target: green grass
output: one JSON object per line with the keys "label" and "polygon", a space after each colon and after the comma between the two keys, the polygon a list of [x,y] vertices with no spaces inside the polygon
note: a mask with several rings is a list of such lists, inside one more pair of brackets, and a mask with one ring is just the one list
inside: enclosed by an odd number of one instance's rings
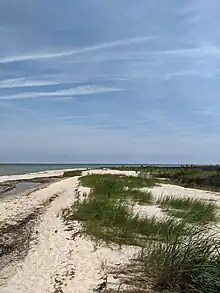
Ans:
{"label": "green grass", "polygon": [[112,185],[114,185],[114,191],[120,191],[124,189],[125,187],[130,188],[135,188],[152,187],[156,185],[158,181],[154,178],[143,178],[139,176],[136,177],[132,176],[128,176],[108,175],[103,175],[93,174],[91,175],[87,175],[82,177],[81,180],[82,185],[90,187],[97,191],[100,191],[100,188],[103,188],[103,184],[105,184],[105,182],[111,182]]}
{"label": "green grass", "polygon": [[[137,202],[142,205],[146,204],[150,205],[148,204],[153,204],[153,197],[151,192],[147,191],[143,192],[138,190],[133,190],[131,191],[130,192],[131,196],[133,201]],[[125,196],[128,196],[129,192],[125,194],[127,195]]]}
{"label": "green grass", "polygon": [[145,245],[145,241],[149,239],[154,239],[161,240],[166,239],[168,234],[173,235],[180,232],[185,233],[185,224],[177,222],[173,219],[165,220],[158,220],[154,217],[149,217],[141,218],[133,213],[132,209],[127,206],[123,201],[114,201],[103,198],[90,196],[89,198],[83,200],[81,203],[77,202],[68,210],[63,212],[64,220],[68,223],[76,220],[82,222],[83,227],[83,231],[93,237],[101,239],[107,242],[114,242],[120,244],[126,244]]}
{"label": "green grass", "polygon": [[63,173],[63,177],[68,177],[81,176],[82,175],[82,171],[78,170],[74,170],[72,171],[66,171]]}
{"label": "green grass", "polygon": [[130,199],[141,204],[150,204],[153,202],[153,198],[151,192],[147,191],[143,191],[136,189],[138,185],[138,182],[142,182],[141,187],[145,186],[152,185],[152,179],[144,179],[137,177],[128,176],[106,175],[88,175],[81,178],[81,182],[83,186],[87,186],[92,188],[92,195],[95,197],[99,197],[103,198],[106,197],[109,199]]}
{"label": "green grass", "polygon": [[220,171],[219,166],[214,166],[207,168],[200,167],[200,169],[198,166],[193,168],[192,167],[176,168],[152,168],[149,172],[154,176],[158,178],[165,178],[169,179],[172,183],[173,184],[177,184],[186,187],[196,188],[217,191],[219,191],[220,187]]}
{"label": "green grass", "polygon": [[153,197],[151,192],[149,191],[142,191],[135,189],[126,189],[120,192],[116,193],[115,193],[111,195],[111,198],[122,199],[127,200],[131,200],[134,202],[136,202],[142,205],[147,204],[153,204]]}
{"label": "green grass", "polygon": [[176,234],[176,237],[174,241],[167,239],[166,243],[162,242],[152,242],[146,250],[142,252],[140,257],[144,270],[144,275],[151,279],[151,281],[156,292],[172,292],[181,293],[185,292],[192,293],[216,293],[220,292],[220,239],[213,236],[205,236],[207,231],[207,230],[190,229],[183,241],[182,234]]}
{"label": "green grass", "polygon": [[194,224],[204,224],[217,221],[217,207],[214,203],[192,198],[180,198],[169,196],[161,198],[157,202],[172,218],[160,219],[151,216],[140,217],[134,214],[131,205],[127,205],[129,200],[142,204],[153,204],[153,198],[151,192],[143,192],[133,188],[147,187],[152,186],[152,179],[155,185],[156,179],[140,177],[130,177],[110,175],[89,175],[81,178],[82,185],[92,187],[90,195],[82,201],[78,201],[69,209],[63,211],[63,218],[67,225],[78,220],[82,225],[82,233],[92,238],[95,242],[100,241],[122,245],[136,245],[143,248],[140,255],[132,267],[126,266],[123,273],[125,284],[131,284],[132,290],[117,292],[147,292],[152,289],[152,292],[187,293],[220,293],[220,239],[206,233],[211,226]]}
{"label": "green grass", "polygon": [[184,218],[187,222],[192,223],[199,223],[203,224],[211,222],[216,222],[218,219],[218,214],[217,216],[218,209],[217,205],[211,202],[208,202],[201,199],[195,199],[187,197],[183,198],[171,196],[167,196],[160,199],[156,202],[163,208],[167,208],[167,213],[173,217]]}

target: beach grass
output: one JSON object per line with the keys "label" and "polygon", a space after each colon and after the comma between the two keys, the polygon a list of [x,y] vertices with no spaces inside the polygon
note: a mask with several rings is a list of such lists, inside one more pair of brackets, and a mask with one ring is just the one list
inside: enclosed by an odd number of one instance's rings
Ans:
{"label": "beach grass", "polygon": [[216,222],[218,219],[218,208],[216,204],[211,202],[208,202],[204,200],[200,199],[196,199],[188,197],[183,198],[179,197],[170,196],[166,196],[159,199],[157,201],[157,205],[158,203],[161,207],[166,209],[167,213],[173,217],[182,218],[191,223],[199,223],[203,224],[211,222]]}
{"label": "beach grass", "polygon": [[106,197],[109,199],[128,199],[132,200],[141,204],[151,204],[153,201],[153,197],[151,192],[147,190],[138,190],[137,188],[139,181],[142,188],[143,187],[152,186],[152,184],[156,184],[156,181],[152,181],[151,179],[145,179],[137,177],[129,176],[107,175],[88,175],[81,178],[81,182],[83,186],[90,187],[92,190],[92,195],[96,197]]}
{"label": "beach grass", "polygon": [[66,171],[63,173],[63,177],[70,177],[81,176],[82,175],[82,171],[78,170],[72,170],[70,171]]}
{"label": "beach grass", "polygon": [[85,186],[90,187],[97,191],[100,191],[100,188],[103,188],[103,185],[111,183],[113,186],[114,184],[114,190],[117,191],[123,190],[126,187],[131,189],[134,188],[152,187],[156,185],[157,183],[157,179],[153,178],[143,178],[140,176],[130,176],[120,175],[122,176],[116,175],[105,175],[93,174],[91,175],[87,175],[82,177],[81,180],[82,185]]}
{"label": "beach grass", "polygon": [[196,227],[189,228],[183,238],[182,232],[176,234],[172,239],[167,238],[166,241],[149,241],[148,246],[143,248],[137,257],[123,267],[114,269],[111,274],[116,275],[120,280],[120,287],[125,289],[124,284],[127,289],[113,290],[109,288],[108,293],[113,293],[117,292],[126,293],[154,292],[159,293],[216,293],[220,292],[220,237],[216,234],[208,234],[207,227]]}
{"label": "beach grass", "polygon": [[153,204],[154,200],[152,193],[149,191],[143,191],[136,189],[127,189],[116,195],[122,198],[129,200],[129,199],[133,201],[133,202],[137,202],[138,204],[143,205],[147,204],[148,205]]}
{"label": "beach grass", "polygon": [[186,234],[183,241],[182,234],[176,234],[176,238],[171,241],[168,238],[166,242],[154,242],[150,243],[148,248],[141,254],[140,259],[144,268],[144,272],[153,282],[154,289],[158,292],[181,292],[215,293],[220,292],[220,241],[219,237],[207,235],[207,229],[202,229],[193,228],[188,230],[187,236]]}
{"label": "beach grass", "polygon": [[[123,269],[123,278],[120,282],[130,286],[131,289],[114,291],[110,289],[105,290],[110,293],[117,292],[126,293],[135,292],[204,293],[215,293],[220,292],[220,239],[218,235],[211,235],[211,225],[201,225],[199,224],[215,223],[218,219],[218,208],[215,203],[196,198],[167,196],[160,198],[156,202],[169,216],[160,218],[147,215],[141,217],[134,213],[131,202],[149,205],[155,202],[151,192],[138,190],[140,188],[152,186],[152,178],[109,175],[88,175],[81,178],[82,185],[91,187],[91,191],[88,197],[74,203],[70,209],[63,211],[63,218],[67,224],[77,221],[81,223],[82,232],[96,242],[111,244],[139,246],[141,250],[139,256]],[[155,185],[157,180],[153,179]]]}
{"label": "beach grass", "polygon": [[78,221],[82,222],[84,232],[94,237],[99,238],[105,241],[118,243],[119,245],[126,244],[139,245],[141,246],[146,245],[145,241],[152,239],[161,240],[166,239],[170,235],[169,237],[173,236],[181,231],[184,236],[185,230],[185,223],[176,221],[175,219],[171,219],[159,220],[155,217],[146,216],[141,218],[133,213],[132,208],[127,205],[122,201],[117,201],[109,200],[105,197],[99,197],[89,196],[88,198],[74,204],[68,211],[64,213],[65,222]]}

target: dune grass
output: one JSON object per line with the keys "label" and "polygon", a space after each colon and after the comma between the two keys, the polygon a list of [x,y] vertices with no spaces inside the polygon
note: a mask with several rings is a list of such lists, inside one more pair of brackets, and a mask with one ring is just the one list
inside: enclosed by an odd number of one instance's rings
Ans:
{"label": "dune grass", "polygon": [[120,287],[126,284],[127,289],[115,291],[109,288],[106,292],[111,293],[119,292],[124,293],[156,292],[179,293],[216,293],[220,292],[220,239],[219,235],[209,234],[206,226],[198,227],[194,228],[188,229],[184,237],[181,232],[175,234],[175,238],[170,239],[169,236],[164,242],[154,241],[148,242],[148,246],[142,249],[137,258],[132,260],[130,264],[126,264],[124,267],[116,268],[110,273],[120,278]]}
{"label": "dune grass", "polygon": [[101,186],[102,189],[104,183],[106,182],[114,184],[115,191],[119,191],[125,188],[125,187],[130,188],[135,188],[152,187],[156,185],[157,183],[157,179],[153,178],[143,178],[140,176],[134,177],[136,176],[128,176],[120,175],[122,176],[114,175],[107,175],[91,174],[93,175],[88,175],[84,176],[81,178],[81,182],[83,186],[87,186],[92,188],[95,190],[99,191]]}
{"label": "dune grass", "polygon": [[63,177],[68,177],[81,176],[82,175],[82,171],[78,170],[72,170],[70,171],[66,171],[63,173]]}
{"label": "dune grass", "polygon": [[167,196],[160,199],[156,202],[163,208],[165,208],[168,214],[174,217],[183,218],[188,222],[193,223],[199,223],[203,224],[211,222],[216,222],[218,219],[218,214],[217,216],[218,209],[217,205],[211,202],[208,202],[201,199],[195,199],[187,197],[183,198],[171,196]]}
{"label": "dune grass", "polygon": [[[210,226],[197,224],[204,224],[217,221],[217,206],[213,203],[191,198],[179,198],[171,196],[167,196],[157,200],[157,204],[173,217],[159,219],[147,216],[141,217],[133,213],[132,206],[127,204],[129,200],[140,203],[149,204],[153,203],[153,194],[130,188],[136,188],[137,180],[134,184],[133,179],[122,176],[89,175],[81,178],[83,185],[91,187],[92,191],[88,197],[74,203],[70,209],[63,211],[63,217],[66,223],[70,224],[74,221],[79,221],[82,226],[82,231],[96,242],[115,243],[119,245],[134,245],[142,247],[142,251],[136,260],[124,268],[122,282],[131,286],[132,290],[116,291],[121,293],[136,292],[203,293],[215,293],[220,292],[220,237],[210,235]],[[141,187],[149,183],[142,182]],[[106,288],[106,292],[114,292],[111,290]]]}
{"label": "dune grass", "polygon": [[142,191],[135,189],[124,189],[123,191],[113,194],[112,194],[111,198],[122,199],[126,200],[130,200],[134,202],[136,202],[141,205],[147,204],[148,205],[153,204],[154,201],[152,193],[149,191]]}
{"label": "dune grass", "polygon": [[183,234],[185,233],[185,224],[178,222],[173,219],[159,220],[154,217],[147,217],[141,218],[133,213],[132,208],[130,208],[122,201],[118,201],[108,200],[107,198],[95,197],[90,196],[90,197],[74,204],[71,208],[63,213],[64,219],[67,223],[76,220],[82,222],[83,227],[83,231],[93,237],[101,239],[107,242],[114,242],[120,244],[130,244],[143,246],[146,245],[145,241],[149,239],[163,240],[170,236],[180,232]]}
{"label": "dune grass", "polygon": [[120,199],[129,199],[140,204],[151,204],[153,201],[153,197],[150,191],[143,191],[136,189],[138,185],[138,182],[142,182],[141,187],[145,186],[150,186],[153,184],[151,179],[142,179],[137,177],[129,176],[105,175],[88,175],[81,178],[81,182],[83,186],[91,187],[92,189],[93,196],[105,197],[117,200]]}
{"label": "dune grass", "polygon": [[152,242],[146,250],[141,254],[140,259],[145,269],[144,273],[153,280],[153,287],[158,292],[175,292],[184,293],[182,292],[215,293],[220,292],[220,241],[219,237],[211,236],[207,236],[207,230],[191,228],[188,232],[183,241],[182,234],[176,234],[174,241],[169,239],[165,242]]}

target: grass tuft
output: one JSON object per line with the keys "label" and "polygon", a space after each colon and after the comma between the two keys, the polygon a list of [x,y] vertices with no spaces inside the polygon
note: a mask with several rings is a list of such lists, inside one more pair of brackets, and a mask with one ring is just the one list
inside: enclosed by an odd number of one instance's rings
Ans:
{"label": "grass tuft", "polygon": [[89,198],[83,200],[81,203],[77,202],[67,211],[63,214],[65,222],[70,222],[76,220],[82,222],[84,232],[94,237],[107,242],[114,242],[120,244],[129,244],[142,246],[146,245],[146,240],[151,239],[161,240],[166,239],[169,234],[170,239],[172,234],[174,237],[176,233],[185,233],[185,223],[178,222],[174,219],[159,220],[154,217],[147,217],[141,218],[133,213],[132,209],[127,206],[123,201],[114,201],[99,197],[90,196]]}
{"label": "grass tuft", "polygon": [[216,222],[218,219],[217,213],[218,209],[217,205],[211,202],[208,202],[201,199],[195,199],[187,197],[183,198],[171,196],[167,196],[160,199],[156,202],[162,207],[167,209],[168,214],[174,217],[183,218],[188,222],[193,223],[199,223],[204,224],[210,222]]}
{"label": "grass tuft", "polygon": [[82,185],[90,187],[97,191],[100,191],[100,187],[101,187],[106,184],[104,183],[106,182],[110,183],[115,186],[114,187],[114,191],[119,191],[124,189],[125,187],[130,188],[135,188],[152,187],[156,185],[157,184],[157,180],[153,178],[143,178],[139,176],[135,177],[136,176],[131,176],[105,175],[93,174],[91,175],[87,175],[82,177],[81,180]]}
{"label": "grass tuft", "polygon": [[82,175],[82,171],[78,170],[73,170],[71,171],[66,171],[63,173],[63,177],[70,177],[81,176]]}
{"label": "grass tuft", "polygon": [[167,239],[166,243],[156,242],[151,243],[147,249],[142,254],[140,258],[144,265],[145,272],[153,281],[155,291],[168,292],[181,292],[215,293],[220,292],[220,239],[213,236],[205,236],[206,230],[192,228],[188,232],[183,241],[182,234],[176,234],[176,237],[174,241]]}

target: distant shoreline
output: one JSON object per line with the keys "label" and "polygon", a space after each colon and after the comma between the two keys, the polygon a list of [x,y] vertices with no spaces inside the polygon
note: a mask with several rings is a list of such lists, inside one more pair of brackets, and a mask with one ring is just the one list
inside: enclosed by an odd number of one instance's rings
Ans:
{"label": "distant shoreline", "polygon": [[[179,168],[182,166],[188,166],[185,164],[106,164],[51,164],[45,164],[41,163],[37,164],[15,163],[16,164],[8,163],[9,164],[4,163],[0,163],[0,177],[2,176],[21,175],[32,173],[36,173],[50,171],[55,171],[59,170],[62,171],[76,169],[85,169],[89,168],[93,169],[108,168],[120,168],[124,167],[127,168],[131,167],[132,168],[137,167],[137,168],[142,166],[144,167],[173,168]],[[211,165],[199,164],[193,164],[193,166],[209,166]],[[214,166],[216,165],[212,165],[210,166]],[[192,165],[187,165],[190,166]]]}

